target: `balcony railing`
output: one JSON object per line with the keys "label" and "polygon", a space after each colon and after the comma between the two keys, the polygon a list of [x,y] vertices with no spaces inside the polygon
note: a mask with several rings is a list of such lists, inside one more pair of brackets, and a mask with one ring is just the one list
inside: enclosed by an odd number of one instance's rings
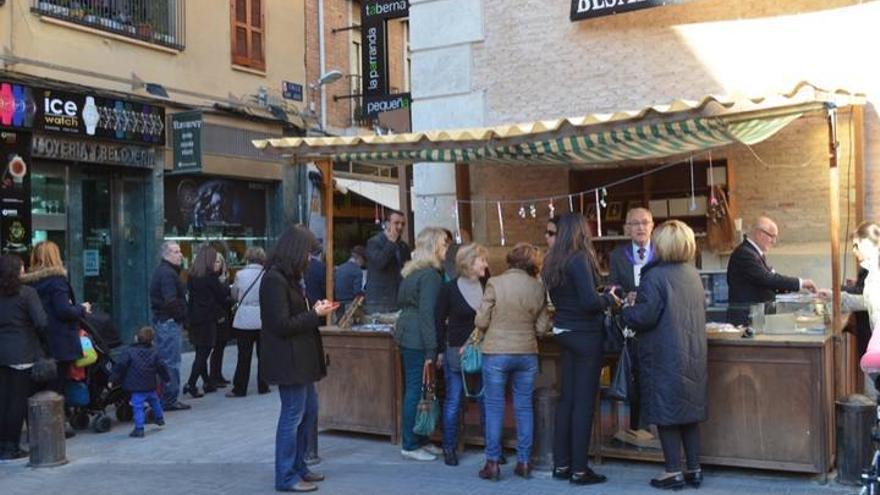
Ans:
{"label": "balcony railing", "polygon": [[32,0],[31,10],[41,15],[58,19],[138,40],[179,50],[183,50],[185,46],[185,0]]}

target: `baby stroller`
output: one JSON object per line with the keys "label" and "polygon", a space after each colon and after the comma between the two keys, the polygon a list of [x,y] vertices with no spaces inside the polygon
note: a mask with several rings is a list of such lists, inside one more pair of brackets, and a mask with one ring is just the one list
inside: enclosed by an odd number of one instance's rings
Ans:
{"label": "baby stroller", "polygon": [[98,434],[110,431],[112,422],[106,411],[110,405],[114,405],[116,418],[123,423],[132,420],[132,409],[129,403],[130,396],[117,384],[109,385],[114,362],[113,353],[120,349],[121,343],[118,332],[108,314],[96,313],[81,319],[81,327],[92,341],[98,357],[96,363],[84,368],[86,376],[84,381],[88,390],[88,405],[72,408],[70,422],[74,429],[84,430],[90,427]]}

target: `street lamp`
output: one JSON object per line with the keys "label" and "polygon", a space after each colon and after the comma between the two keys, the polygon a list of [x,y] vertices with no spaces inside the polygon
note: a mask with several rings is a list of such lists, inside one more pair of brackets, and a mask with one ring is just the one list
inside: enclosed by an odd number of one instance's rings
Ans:
{"label": "street lamp", "polygon": [[339,80],[343,77],[343,73],[341,71],[333,69],[321,75],[318,80],[311,84],[310,83],[310,88],[314,90],[320,90],[321,100],[321,116],[319,124],[321,132],[323,133],[326,126],[326,95],[324,90],[324,86]]}

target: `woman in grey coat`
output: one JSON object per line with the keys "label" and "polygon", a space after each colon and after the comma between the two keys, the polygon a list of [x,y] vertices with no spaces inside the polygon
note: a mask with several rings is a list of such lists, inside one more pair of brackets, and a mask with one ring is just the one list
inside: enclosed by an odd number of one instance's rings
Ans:
{"label": "woman in grey coat", "polygon": [[[238,355],[232,390],[225,395],[229,397],[242,397],[246,395],[249,382],[252,358],[255,346],[258,361],[260,357],[259,343],[262,326],[260,308],[260,289],[267,255],[261,247],[249,247],[245,254],[247,265],[236,273],[235,281],[232,287],[232,295],[238,306],[233,319],[233,337],[237,339]],[[258,393],[264,394],[269,392],[269,386],[263,379],[258,367]]]}
{"label": "woman in grey coat", "polygon": [[[698,424],[707,419],[707,344],[705,328],[705,302],[702,282],[692,262],[696,251],[693,231],[683,222],[672,220],[664,223],[655,231],[653,240],[657,258],[642,269],[641,280],[635,305],[623,308],[623,322],[638,333],[639,384],[643,418],[649,424],[657,425],[666,465],[664,474],[649,483],[659,489],[680,489],[687,483],[697,487],[702,481],[699,459],[699,435]],[[681,447],[683,443],[686,457],[686,471],[681,470]]]}

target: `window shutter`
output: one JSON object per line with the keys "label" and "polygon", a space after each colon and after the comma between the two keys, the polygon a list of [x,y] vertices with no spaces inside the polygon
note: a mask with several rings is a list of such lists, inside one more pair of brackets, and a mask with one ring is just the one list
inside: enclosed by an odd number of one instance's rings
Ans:
{"label": "window shutter", "polygon": [[231,20],[231,48],[232,64],[265,70],[264,35],[264,22],[262,0],[230,0]]}

